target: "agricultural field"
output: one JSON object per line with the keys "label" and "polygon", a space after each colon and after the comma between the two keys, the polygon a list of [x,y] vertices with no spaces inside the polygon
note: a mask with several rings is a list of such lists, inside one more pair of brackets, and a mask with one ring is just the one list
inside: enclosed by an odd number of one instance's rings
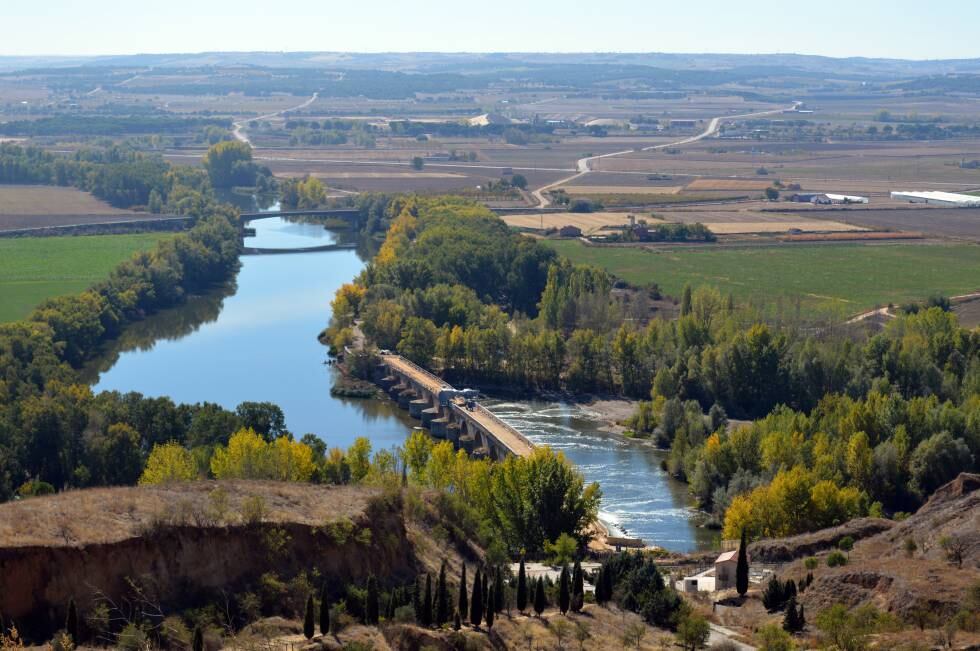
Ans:
{"label": "agricultural field", "polygon": [[742,300],[782,297],[793,299],[799,297],[804,309],[812,311],[839,310],[844,316],[882,305],[923,299],[935,294],[956,295],[980,290],[980,247],[971,244],[861,245],[834,244],[822,245],[794,245],[737,249],[710,248],[657,250],[634,248],[588,246],[577,240],[548,241],[560,253],[574,262],[599,266],[631,284],[642,285],[656,282],[667,295],[680,296],[685,285],[711,285]]}
{"label": "agricultural field", "polygon": [[45,299],[56,296],[79,293],[95,283],[106,278],[112,269],[138,251],[150,249],[159,239],[172,236],[166,233],[141,233],[120,235],[88,236],[0,238],[0,323],[25,318],[35,306]]}
{"label": "agricultural field", "polygon": [[159,219],[159,215],[115,208],[85,192],[68,187],[20,185],[0,185],[0,231],[96,223],[119,222],[146,219],[150,220]]}

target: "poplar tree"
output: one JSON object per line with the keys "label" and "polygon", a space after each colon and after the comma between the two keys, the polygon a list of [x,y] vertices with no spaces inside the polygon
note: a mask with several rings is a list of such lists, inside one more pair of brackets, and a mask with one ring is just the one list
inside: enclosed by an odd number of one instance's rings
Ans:
{"label": "poplar tree", "polygon": [[569,609],[570,603],[570,579],[567,564],[562,566],[559,585],[559,609],[562,615],[565,615]]}
{"label": "poplar tree", "polygon": [[470,617],[471,625],[478,628],[483,615],[483,594],[480,570],[477,569],[474,581],[470,603]]}
{"label": "poplar tree", "polygon": [[467,592],[466,566],[464,562],[461,571],[461,575],[458,593],[458,597],[457,612],[461,617],[465,617],[469,611],[468,605]]}
{"label": "poplar tree", "polygon": [[543,579],[539,577],[536,583],[534,597],[534,609],[538,616],[540,617],[545,608],[546,604]]}
{"label": "poplar tree", "polygon": [[581,612],[584,605],[584,577],[580,561],[576,560],[574,567],[572,585],[571,610],[576,613]]}
{"label": "poplar tree", "polygon": [[517,610],[523,614],[526,611],[528,603],[527,580],[526,575],[525,562],[522,555],[520,562],[518,575],[517,594]]}
{"label": "poplar tree", "polygon": [[327,635],[330,627],[329,602],[325,584],[321,589],[320,598],[320,615],[319,628],[321,635]]}
{"label": "poplar tree", "polygon": [[738,555],[736,571],[736,589],[739,595],[744,597],[748,589],[749,579],[749,567],[747,555],[747,547],[746,532],[743,527],[741,537]]}
{"label": "poplar tree", "polygon": [[304,636],[308,639],[312,639],[315,633],[314,610],[314,603],[312,593],[308,598],[306,605],[303,630]]}

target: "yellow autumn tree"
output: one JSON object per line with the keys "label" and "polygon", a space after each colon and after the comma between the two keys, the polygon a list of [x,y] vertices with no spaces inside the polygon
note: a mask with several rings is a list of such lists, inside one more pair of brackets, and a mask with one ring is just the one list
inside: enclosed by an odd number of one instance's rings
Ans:
{"label": "yellow autumn tree", "polygon": [[283,435],[267,445],[267,452],[270,458],[269,466],[272,473],[272,478],[282,481],[309,481],[315,469],[312,448],[300,442],[291,440]]}
{"label": "yellow autumn tree", "polygon": [[177,481],[190,481],[198,478],[198,469],[191,452],[176,442],[170,442],[163,444],[158,444],[153,447],[138,483],[142,485],[160,484]]}
{"label": "yellow autumn tree", "polygon": [[212,456],[210,465],[212,474],[218,479],[272,479],[284,481],[309,481],[314,471],[313,452],[307,445],[282,437],[268,443],[252,429],[242,429],[231,436],[227,446],[218,447]]}

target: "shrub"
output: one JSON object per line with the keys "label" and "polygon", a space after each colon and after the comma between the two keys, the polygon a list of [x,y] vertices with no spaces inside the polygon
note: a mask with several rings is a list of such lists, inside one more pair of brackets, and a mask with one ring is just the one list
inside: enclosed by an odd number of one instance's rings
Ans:
{"label": "shrub", "polygon": [[848,561],[846,555],[839,551],[833,550],[827,557],[826,562],[828,567],[837,567],[846,565]]}
{"label": "shrub", "polygon": [[817,568],[819,564],[819,560],[815,557],[809,557],[805,559],[804,564],[807,570],[813,570]]}
{"label": "shrub", "polygon": [[260,523],[263,521],[267,513],[266,503],[263,497],[259,495],[253,495],[244,500],[241,510],[242,521],[246,524],[252,525]]}
{"label": "shrub", "polygon": [[120,632],[117,637],[116,645],[118,649],[125,651],[140,651],[147,647],[148,641],[147,635],[143,628],[134,623],[128,623]]}

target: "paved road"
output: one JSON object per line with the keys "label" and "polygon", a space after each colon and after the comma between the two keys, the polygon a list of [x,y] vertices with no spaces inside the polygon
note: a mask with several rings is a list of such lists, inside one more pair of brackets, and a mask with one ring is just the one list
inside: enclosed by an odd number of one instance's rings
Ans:
{"label": "paved road", "polygon": [[[772,110],[743,114],[719,116],[711,119],[706,130],[696,135],[667,143],[645,147],[639,150],[631,149],[582,158],[578,160],[576,165],[577,173],[568,177],[549,184],[535,190],[532,194],[538,202],[538,206],[544,208],[550,204],[550,200],[545,194],[546,192],[592,172],[590,162],[596,160],[621,156],[639,151],[647,151],[664,149],[694,143],[710,136],[718,132],[722,120],[734,120],[761,117],[781,113],[786,109],[781,108]],[[794,104],[792,109],[798,105]]]}
{"label": "paved road", "polygon": [[712,645],[726,641],[731,642],[740,651],[756,651],[756,647],[751,646],[738,641],[732,637],[738,635],[735,631],[709,622],[710,630],[708,644]]}
{"label": "paved road", "polygon": [[233,122],[233,135],[239,141],[247,144],[251,144],[250,140],[243,130],[246,125],[254,121],[270,119],[291,111],[299,110],[305,108],[315,102],[318,97],[318,93],[314,92],[312,97],[295,106],[257,117],[245,119]]}

